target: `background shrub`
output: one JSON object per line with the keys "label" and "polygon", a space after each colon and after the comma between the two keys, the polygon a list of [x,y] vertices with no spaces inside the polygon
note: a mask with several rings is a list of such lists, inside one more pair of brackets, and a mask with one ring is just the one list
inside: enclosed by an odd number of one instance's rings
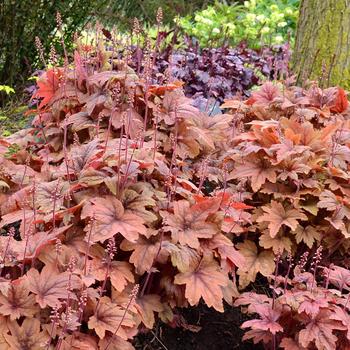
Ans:
{"label": "background shrub", "polygon": [[228,4],[217,3],[209,6],[206,9],[196,12],[195,16],[191,15],[176,20],[179,26],[188,34],[197,38],[203,47],[212,46],[219,46],[226,42],[233,46],[236,45],[242,41],[246,41],[250,47],[259,47],[262,45],[280,44],[289,40],[293,40],[298,14],[299,0],[278,0],[280,1],[266,0],[259,1],[253,0],[244,1],[244,5],[236,3]]}

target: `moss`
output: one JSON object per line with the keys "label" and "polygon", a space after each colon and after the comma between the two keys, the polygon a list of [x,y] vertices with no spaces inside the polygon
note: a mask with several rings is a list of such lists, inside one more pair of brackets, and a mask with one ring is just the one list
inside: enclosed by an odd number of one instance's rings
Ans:
{"label": "moss", "polygon": [[301,6],[301,12],[294,57],[294,68],[297,75],[299,83],[304,83],[305,79],[319,80],[321,86],[340,85],[345,88],[350,88],[350,35],[348,29],[350,26],[350,9],[347,5],[345,0],[322,0],[322,2],[315,0],[303,0]]}

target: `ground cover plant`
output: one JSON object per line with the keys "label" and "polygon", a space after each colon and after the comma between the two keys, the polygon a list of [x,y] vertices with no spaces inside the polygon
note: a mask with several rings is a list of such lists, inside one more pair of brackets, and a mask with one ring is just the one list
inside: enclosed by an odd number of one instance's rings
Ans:
{"label": "ground cover plant", "polygon": [[[173,326],[179,325],[181,309],[202,302],[220,312],[224,312],[224,304],[242,306],[253,318],[241,326],[248,330],[244,338],[263,343],[266,349],[347,349],[349,340],[348,325],[349,209],[349,110],[346,92],[338,87],[323,89],[314,84],[302,88],[294,86],[292,77],[281,83],[267,82],[248,98],[239,96],[226,100],[222,106],[224,114],[211,116],[195,107],[195,101],[185,96],[182,82],[169,73],[161,83],[153,78],[157,71],[155,49],[150,49],[143,56],[140,70],[135,64],[132,49],[123,55],[103,39],[92,46],[78,40],[72,57],[65,56],[60,67],[54,54],[38,81],[32,100],[32,126],[0,140],[1,227],[0,246],[0,309],[1,319],[0,346],[5,349],[133,349],[131,342],[140,329],[152,329],[157,318]],[[267,290],[251,292],[257,280],[272,287],[272,296]],[[102,30],[97,37],[114,35]],[[322,342],[316,336],[316,332],[322,333]]]}

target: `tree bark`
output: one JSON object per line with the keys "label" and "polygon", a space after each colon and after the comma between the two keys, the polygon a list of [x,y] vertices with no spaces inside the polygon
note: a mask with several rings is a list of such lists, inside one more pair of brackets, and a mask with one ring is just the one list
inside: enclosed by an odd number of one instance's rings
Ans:
{"label": "tree bark", "polygon": [[322,87],[333,86],[337,85],[347,89],[350,88],[350,0],[302,0],[300,6],[300,10],[295,47],[292,63],[294,72],[297,77],[298,84],[305,84],[308,79],[313,80],[317,80]]}

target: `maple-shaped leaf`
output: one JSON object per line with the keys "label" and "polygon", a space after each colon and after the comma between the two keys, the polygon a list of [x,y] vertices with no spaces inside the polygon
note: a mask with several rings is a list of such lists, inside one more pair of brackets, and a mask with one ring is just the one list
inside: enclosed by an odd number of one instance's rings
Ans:
{"label": "maple-shaped leaf", "polygon": [[318,108],[323,108],[326,106],[330,106],[334,105],[335,100],[336,100],[338,92],[338,88],[336,87],[331,87],[323,90],[317,86],[313,85],[306,93],[306,94],[310,101],[310,104]]}
{"label": "maple-shaped leaf", "polygon": [[[134,346],[130,343],[132,342],[127,341],[116,335],[111,335],[113,336],[107,336],[99,341],[99,349],[106,349],[107,345],[108,346],[108,350],[135,350]],[[89,350],[91,349],[87,349],[85,350]],[[96,349],[92,349],[90,350],[94,350]],[[86,349],[81,349],[84,350]]]}
{"label": "maple-shaped leaf", "polygon": [[268,104],[269,103],[273,101],[274,101],[274,99],[280,95],[280,91],[278,87],[274,84],[271,82],[267,82],[262,85],[258,91],[252,93],[251,99],[256,103]]}
{"label": "maple-shaped leaf", "polygon": [[[84,206],[81,215],[81,219],[90,218],[94,218],[92,226],[93,226],[90,238],[91,242],[103,242],[119,233],[131,242],[135,242],[139,238],[139,234],[146,234],[146,228],[143,224],[144,220],[140,217],[127,210],[125,210],[121,202],[116,198],[112,196],[108,196],[104,198],[95,198],[88,201]],[[90,227],[86,226],[85,231],[89,231]]]}
{"label": "maple-shaped leaf", "polygon": [[73,132],[77,132],[91,127],[96,127],[96,125],[94,121],[90,118],[88,113],[86,112],[80,111],[80,112],[73,114],[68,117],[67,116],[66,124],[71,126],[71,128]]}
{"label": "maple-shaped leaf", "polygon": [[149,294],[141,297],[138,297],[135,302],[135,307],[137,310],[140,316],[142,321],[145,325],[147,328],[152,329],[154,325],[155,321],[154,311],[159,313],[159,312],[163,311],[163,306],[161,302],[160,297],[161,296],[153,294]]}
{"label": "maple-shaped leaf", "polygon": [[35,318],[25,318],[21,326],[15,321],[8,322],[8,327],[10,331],[10,334],[4,334],[5,339],[10,346],[10,350],[20,350],[24,349],[33,350],[42,350],[49,339],[49,334],[45,331],[40,331],[40,321]]}
{"label": "maple-shaped leaf", "polygon": [[248,340],[252,340],[254,344],[258,344],[258,343],[262,342],[265,344],[267,344],[271,342],[272,338],[272,334],[268,331],[266,331],[258,329],[253,329],[251,330],[245,331],[245,332],[242,338],[243,341]]}
{"label": "maple-shaped leaf", "polygon": [[256,222],[269,222],[268,226],[270,234],[273,239],[277,234],[282,225],[288,226],[293,232],[297,228],[298,224],[298,220],[307,220],[307,216],[296,209],[292,208],[286,208],[280,203],[276,201],[271,201],[271,204],[267,206],[263,206],[262,208],[265,213],[261,216],[257,218]]}
{"label": "maple-shaped leaf", "polygon": [[237,247],[240,253],[245,259],[245,264],[243,268],[238,268],[239,283],[242,288],[246,287],[249,283],[254,281],[258,272],[265,276],[268,276],[272,274],[275,268],[274,258],[274,254],[270,251],[264,251],[259,254],[255,243],[249,240],[246,240],[242,243],[238,243]]}
{"label": "maple-shaped leaf", "polygon": [[[91,169],[91,168],[95,170],[97,161],[99,156],[103,153],[103,149],[98,139],[94,139],[86,144],[81,145],[77,145],[72,147],[69,153],[69,157],[70,161],[68,167],[69,172],[73,174],[79,173],[84,170]],[[61,164],[61,171],[65,174],[67,170],[67,165]]]}
{"label": "maple-shaped leaf", "polygon": [[271,182],[271,183],[275,183],[277,178],[276,169],[270,165],[266,165],[265,163],[260,161],[256,162],[247,161],[242,164],[236,165],[233,171],[229,175],[228,179],[238,179],[246,177],[250,178],[251,182],[251,186],[254,192],[257,192],[266,181],[267,180]]}
{"label": "maple-shaped leaf", "polygon": [[329,317],[333,314],[328,310],[322,309],[315,318],[310,318],[309,323],[307,323],[304,329],[299,332],[299,342],[303,347],[308,347],[311,342],[314,342],[317,349],[324,350],[332,350],[337,349],[336,343],[338,338],[333,332],[335,330],[344,330],[346,329],[341,321],[333,320]]}
{"label": "maple-shaped leaf", "polygon": [[327,308],[329,305],[328,300],[324,298],[314,297],[312,294],[308,295],[309,294],[304,294],[304,299],[300,304],[298,309],[298,313],[300,313],[304,312],[312,318],[316,317],[319,312],[321,308]]}
{"label": "maple-shaped leaf", "polygon": [[295,234],[295,238],[297,243],[303,242],[311,249],[314,243],[315,242],[320,241],[321,237],[321,233],[320,232],[317,228],[310,225],[303,227],[299,225],[298,226],[294,232],[293,230],[293,234]]}
{"label": "maple-shaped leaf", "polygon": [[276,334],[278,332],[283,332],[283,327],[277,322],[280,316],[280,312],[276,311],[277,310],[272,309],[271,305],[261,304],[256,310],[256,311],[262,319],[256,319],[247,321],[242,324],[241,328],[246,328],[250,327],[254,330],[268,331],[272,334]]}
{"label": "maple-shaped leaf", "polygon": [[151,211],[145,208],[151,208],[155,206],[156,202],[153,197],[154,193],[146,186],[143,187],[135,185],[133,188],[129,188],[124,191],[122,199],[123,206],[128,210],[141,217],[147,222],[152,222],[157,220],[157,216]]}
{"label": "maple-shaped leaf", "polygon": [[265,232],[264,234],[259,237],[259,245],[264,248],[268,249],[272,248],[273,252],[276,254],[280,253],[281,254],[285,251],[291,253],[292,247],[292,242],[289,237],[281,235],[278,235],[273,238],[267,233]]}
{"label": "maple-shaped leaf", "polygon": [[75,332],[71,335],[65,336],[62,342],[61,347],[62,350],[97,350],[98,348],[96,339],[90,335],[84,334],[79,332]]}
{"label": "maple-shaped leaf", "polygon": [[142,237],[138,237],[140,238],[134,243],[127,240],[123,240],[120,246],[121,249],[125,251],[133,251],[129,259],[130,263],[134,264],[137,273],[141,275],[146,272],[150,270],[153,264],[159,250],[160,242],[156,239],[146,239]]}
{"label": "maple-shaped leaf", "polygon": [[212,257],[206,255],[202,260],[198,267],[195,270],[175,275],[174,284],[186,284],[185,296],[191,306],[197,305],[201,297],[209,307],[214,307],[217,311],[224,312],[222,300],[223,296],[222,287],[225,287],[228,283],[228,276],[220,270],[218,265]]}
{"label": "maple-shaped leaf", "polygon": [[342,322],[342,323],[347,330],[347,339],[350,340],[350,316],[346,308],[340,307],[336,305],[333,306],[333,311],[334,311],[330,317],[330,319],[335,320]]}
{"label": "maple-shaped leaf", "polygon": [[109,266],[100,259],[96,258],[92,260],[91,269],[91,275],[99,281],[104,281],[108,272],[112,285],[118,292],[122,292],[128,283],[129,282],[134,283],[134,275],[132,272],[132,265],[127,262],[123,261],[114,261],[110,262]]}
{"label": "maple-shaped leaf", "polygon": [[[324,191],[320,193],[319,198],[317,205],[320,208],[324,208],[330,211],[334,211],[339,209],[339,208],[343,206],[342,199],[342,197],[338,196],[336,196],[333,192],[328,190],[324,190]],[[350,210],[349,213],[350,215]]]}
{"label": "maple-shaped leaf", "polygon": [[70,183],[58,180],[48,182],[40,182],[36,190],[35,198],[35,202],[36,208],[44,213],[50,213],[55,209],[57,212],[61,209],[65,209],[63,205],[65,197],[68,193],[69,188],[69,184]]}
{"label": "maple-shaped leaf", "polygon": [[350,291],[350,272],[349,270],[339,266],[334,265],[325,271],[327,272],[325,272],[331,284],[335,285],[341,291],[344,289]]}
{"label": "maple-shaped leaf", "polygon": [[72,226],[62,226],[64,227],[56,228],[47,232],[38,232],[30,236],[29,240],[16,241],[14,240],[11,245],[12,250],[16,255],[18,260],[28,262],[37,257],[45,247],[55,242],[58,236],[68,230]]}
{"label": "maple-shaped leaf", "polygon": [[167,125],[173,125],[177,119],[184,119],[194,117],[196,117],[199,112],[198,109],[193,106],[190,98],[186,98],[182,90],[179,89],[171,91],[166,91],[164,95],[163,103],[162,108],[160,112],[160,117],[164,120]]}
{"label": "maple-shaped leaf", "polygon": [[39,109],[41,109],[49,103],[60,86],[60,82],[63,73],[61,69],[56,68],[52,68],[47,70],[40,78],[37,82],[38,89],[32,98],[40,98],[42,99],[39,105]]}
{"label": "maple-shaped leaf", "polygon": [[160,212],[165,222],[164,230],[172,232],[172,239],[174,243],[178,242],[183,245],[187,245],[196,249],[200,246],[199,239],[202,238],[210,238],[218,232],[218,228],[215,224],[206,221],[206,219],[210,213],[215,213],[219,208],[220,200],[216,200],[199,203],[191,207],[189,202],[186,200],[181,200],[174,203],[174,214],[164,211]]}
{"label": "maple-shaped leaf", "polygon": [[162,248],[170,253],[171,261],[173,266],[177,268],[180,272],[186,272],[195,268],[200,263],[201,257],[197,250],[194,249],[187,246],[184,246],[180,244],[174,244],[168,241],[164,241],[162,244]]}
{"label": "maple-shaped leaf", "polygon": [[210,252],[217,249],[221,259],[221,265],[224,269],[226,267],[228,273],[232,268],[234,266],[239,267],[243,267],[245,263],[243,256],[235,249],[231,240],[222,234],[217,234],[209,240],[203,242],[203,247],[204,251],[207,248]]}
{"label": "maple-shaped leaf", "polygon": [[243,292],[245,293],[240,294],[236,301],[235,300],[234,306],[248,305],[248,309],[247,309],[249,313],[256,313],[256,307],[261,305],[264,304],[271,304],[271,299],[267,296],[263,294],[260,294],[252,292]]}
{"label": "maple-shaped leaf", "polygon": [[143,127],[144,122],[142,117],[135,108],[131,108],[129,105],[125,105],[122,109],[117,109],[113,110],[111,114],[112,122],[112,126],[117,129],[120,129],[124,125],[126,134],[132,139],[136,139],[139,132]]}
{"label": "maple-shaped leaf", "polygon": [[124,317],[124,310],[115,303],[111,302],[110,298],[106,297],[101,297],[95,313],[89,319],[88,323],[89,329],[94,329],[99,338],[103,339],[107,330],[113,333],[117,330],[117,335],[124,339],[128,338],[123,326],[128,327],[134,327],[134,322],[131,313],[127,312]]}
{"label": "maple-shaped leaf", "polygon": [[[40,307],[44,308],[48,306],[54,307],[59,304],[61,299],[67,299],[69,294],[67,288],[69,283],[72,289],[77,289],[81,287],[81,283],[79,279],[76,275],[72,275],[68,272],[59,273],[53,270],[50,266],[46,265],[42,270],[40,274],[36,269],[32,268],[27,272],[27,278],[29,290],[36,295],[35,298]],[[72,298],[72,293],[70,293],[70,298]]]}
{"label": "maple-shaped leaf", "polygon": [[[276,152],[276,161],[272,161],[272,164],[276,165],[283,161],[287,162],[286,163],[286,167],[291,166],[292,166],[292,164],[288,164],[288,160],[298,155],[300,155],[300,156],[305,152],[309,150],[309,147],[308,147],[301,145],[295,145],[292,140],[290,140],[286,138],[279,143],[275,144],[270,147],[269,151],[273,151]],[[306,173],[311,170],[311,169],[304,165],[303,167],[299,168],[299,172],[304,172]],[[297,169],[297,167],[295,164],[295,168]]]}
{"label": "maple-shaped leaf", "polygon": [[11,321],[19,318],[22,316],[33,317],[34,315],[39,309],[35,302],[35,296],[29,293],[27,282],[25,279],[19,279],[12,281],[8,290],[5,294],[0,294],[0,311],[1,315],[10,316]]}

